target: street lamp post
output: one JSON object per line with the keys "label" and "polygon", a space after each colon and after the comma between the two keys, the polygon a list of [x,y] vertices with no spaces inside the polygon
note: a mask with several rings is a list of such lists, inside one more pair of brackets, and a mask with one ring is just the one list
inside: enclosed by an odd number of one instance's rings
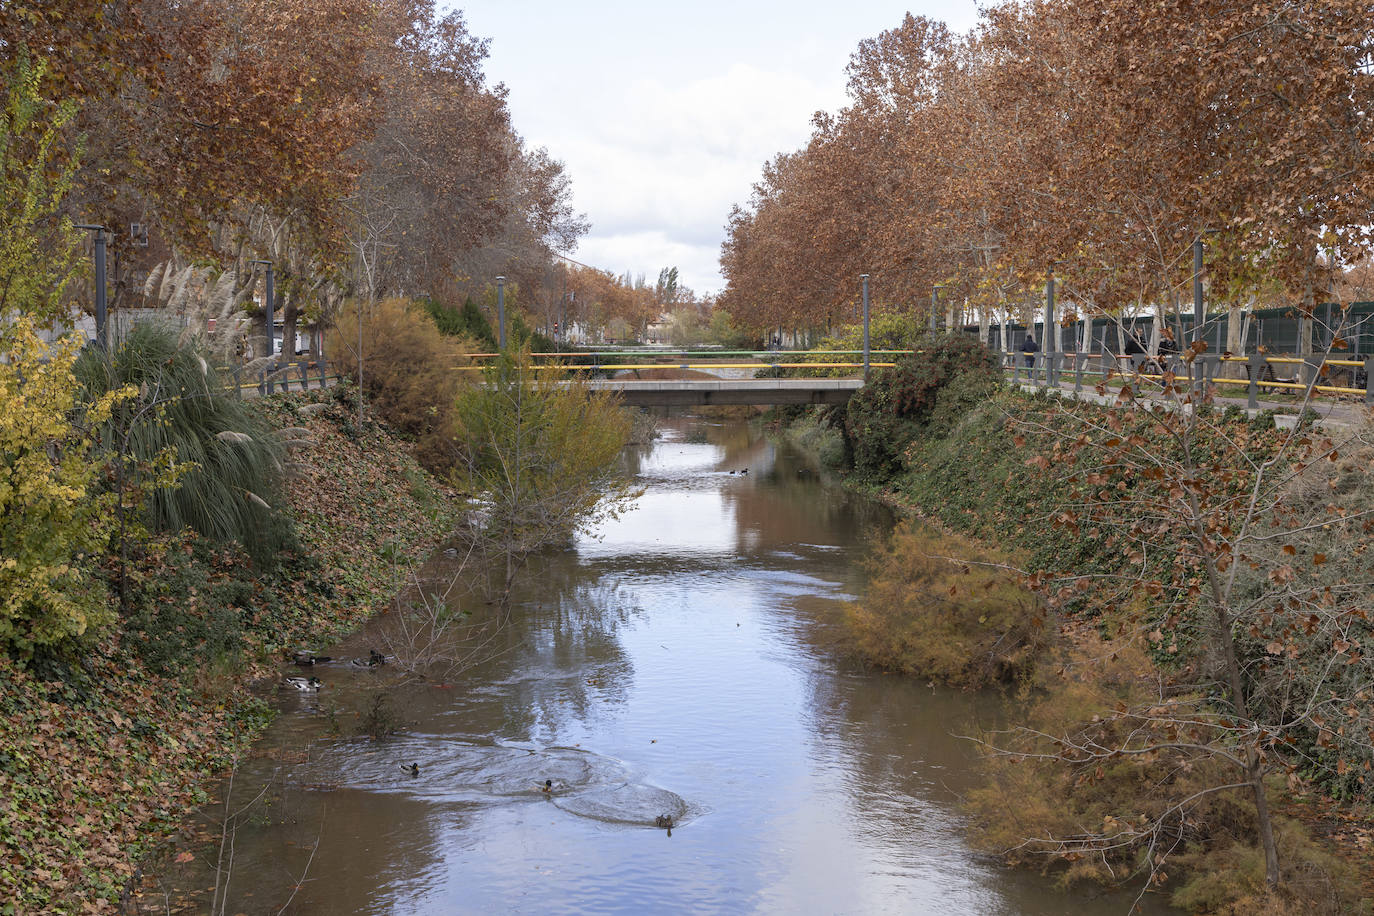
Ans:
{"label": "street lamp post", "polygon": [[870,368],[870,311],[869,288],[869,274],[865,273],[860,275],[862,284],[863,332],[863,367],[865,383],[869,380]]}
{"label": "street lamp post", "polygon": [[1205,320],[1205,308],[1203,296],[1203,261],[1204,255],[1203,238],[1200,234],[1193,242],[1193,267],[1194,333],[1195,339],[1201,339],[1203,324]]}
{"label": "street lamp post", "polygon": [[506,277],[502,276],[497,276],[497,283],[498,336],[498,348],[504,351],[506,344],[506,335],[504,315],[504,289]]}
{"label": "street lamp post", "polygon": [[571,290],[566,293],[563,301],[562,326],[562,339],[565,344],[570,340],[570,330],[568,314],[568,309],[569,303],[575,303],[575,290]]}
{"label": "street lamp post", "polygon": [[83,224],[74,227],[83,230],[94,231],[95,305],[96,338],[98,347],[108,350],[107,307],[106,234],[107,228],[102,225]]}
{"label": "street lamp post", "polygon": [[271,260],[257,259],[251,263],[265,265],[265,313],[266,335],[265,355],[270,356],[274,355],[274,325],[275,321],[274,306],[274,265]]}
{"label": "street lamp post", "polygon": [[1052,329],[1055,327],[1055,300],[1056,284],[1053,264],[1048,271],[1046,286],[1046,300],[1042,347],[1045,352],[1047,359],[1056,349],[1056,339]]}

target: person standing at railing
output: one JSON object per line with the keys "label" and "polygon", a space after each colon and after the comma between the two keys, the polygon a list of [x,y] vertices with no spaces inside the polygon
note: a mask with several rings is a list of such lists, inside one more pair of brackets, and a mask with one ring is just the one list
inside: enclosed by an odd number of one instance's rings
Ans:
{"label": "person standing at railing", "polygon": [[1035,361],[1035,354],[1041,349],[1031,334],[1027,334],[1020,348],[1023,355],[1025,367],[1033,368]]}

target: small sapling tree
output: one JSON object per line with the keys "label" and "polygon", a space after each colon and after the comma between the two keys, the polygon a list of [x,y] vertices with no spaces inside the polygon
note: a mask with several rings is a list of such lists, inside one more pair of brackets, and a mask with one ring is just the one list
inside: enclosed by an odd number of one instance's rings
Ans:
{"label": "small sapling tree", "polygon": [[456,409],[460,458],[456,472],[460,481],[482,504],[469,529],[483,553],[498,560],[499,598],[505,605],[516,577],[533,553],[576,531],[623,512],[637,495],[623,473],[617,459],[629,439],[631,424],[628,414],[605,392],[592,391],[580,378],[560,378],[558,372],[532,365],[526,352],[502,353],[484,375],[484,381],[459,395]]}

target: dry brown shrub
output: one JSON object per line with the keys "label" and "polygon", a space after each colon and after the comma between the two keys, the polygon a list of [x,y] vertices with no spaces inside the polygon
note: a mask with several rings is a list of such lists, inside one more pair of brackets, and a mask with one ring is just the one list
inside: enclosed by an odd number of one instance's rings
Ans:
{"label": "dry brown shrub", "polygon": [[[430,471],[446,476],[455,461],[453,408],[461,391],[481,376],[471,369],[470,346],[460,338],[443,335],[420,305],[405,299],[386,299],[364,310],[362,342],[362,385],[369,402],[391,426],[415,438],[417,459]],[[358,311],[344,313],[326,342],[327,355],[343,372],[358,378]]]}
{"label": "dry brown shrub", "polygon": [[894,534],[884,552],[872,564],[873,576],[863,600],[848,607],[845,613],[855,651],[877,667],[965,688],[975,688],[1026,676],[1046,642],[1045,614],[1033,595],[1022,585],[1022,577],[1003,557],[964,538],[912,523]]}
{"label": "dry brown shrub", "polygon": [[[1070,885],[1085,881],[1116,885],[1137,879],[1188,911],[1250,916],[1284,912],[1327,913],[1362,912],[1348,868],[1316,848],[1296,821],[1277,821],[1284,883],[1276,892],[1267,890],[1264,854],[1255,844],[1255,812],[1249,787],[1212,790],[1237,781],[1237,773],[1203,748],[1186,747],[1185,725],[1133,714],[1158,702],[1185,709],[1192,697],[1173,691],[1139,648],[1122,642],[1105,642],[1088,633],[1066,655],[1062,666],[1043,665],[1018,729],[985,737],[985,785],[967,796],[973,845],[1002,855],[1009,864],[1038,867]],[[1108,749],[1161,744],[1151,753],[1110,753]],[[1079,751],[1084,748],[1107,752],[1097,756]]]}

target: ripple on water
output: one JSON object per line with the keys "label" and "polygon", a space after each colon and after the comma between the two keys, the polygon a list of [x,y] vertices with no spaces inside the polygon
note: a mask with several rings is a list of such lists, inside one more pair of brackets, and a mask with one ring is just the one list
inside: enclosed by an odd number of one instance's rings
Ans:
{"label": "ripple on water", "polygon": [[657,826],[658,819],[665,815],[671,818],[671,826],[678,826],[686,820],[692,812],[686,801],[675,793],[657,787],[635,783],[627,783],[622,785],[602,788],[567,796],[555,796],[553,802],[560,809],[573,814],[609,823],[648,826]]}
{"label": "ripple on water", "polygon": [[[669,815],[676,827],[695,813],[684,799],[671,791],[635,782],[619,760],[579,748],[555,747],[538,748],[463,742],[436,735],[396,736],[384,742],[345,741],[320,749],[294,770],[293,777],[301,785],[389,793],[404,793],[435,802],[460,802],[470,804],[503,804],[523,799],[548,798],[567,813],[611,823],[651,826],[663,815]],[[411,765],[418,765],[418,773],[412,774]]]}

